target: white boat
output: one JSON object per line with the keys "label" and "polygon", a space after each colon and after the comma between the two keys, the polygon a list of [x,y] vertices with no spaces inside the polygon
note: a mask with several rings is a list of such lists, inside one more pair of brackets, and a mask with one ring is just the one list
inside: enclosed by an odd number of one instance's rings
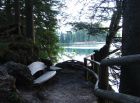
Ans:
{"label": "white boat", "polygon": [[44,70],[46,69],[44,68],[48,68],[47,67],[43,62],[37,61],[35,62],[34,62],[29,65],[28,66],[29,70],[30,70],[32,75],[33,75],[39,71]]}
{"label": "white boat", "polygon": [[39,84],[43,83],[47,81],[56,75],[56,71],[48,71],[36,79],[34,80],[34,84]]}
{"label": "white boat", "polygon": [[[53,70],[51,71],[47,71],[43,74],[38,77],[38,78],[34,80],[34,84],[40,84],[45,82],[52,78],[54,76],[55,76],[57,70],[63,69],[58,67],[52,66],[50,66],[50,70]],[[34,62],[29,65],[28,66],[29,70],[30,70],[32,75],[33,75],[39,71],[43,71],[42,70],[44,71],[46,67],[47,69],[47,67],[43,62],[37,61],[35,62]]]}

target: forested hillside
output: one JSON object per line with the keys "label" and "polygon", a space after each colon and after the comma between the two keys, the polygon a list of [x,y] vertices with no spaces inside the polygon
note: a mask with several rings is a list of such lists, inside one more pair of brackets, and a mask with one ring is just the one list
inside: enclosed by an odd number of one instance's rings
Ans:
{"label": "forested hillside", "polygon": [[82,42],[90,41],[101,42],[105,42],[106,37],[107,33],[106,32],[99,34],[98,34],[94,36],[86,34],[89,33],[85,30],[77,30],[79,31],[70,32],[70,31],[66,33],[61,33],[59,39],[60,39],[60,43],[67,43]]}

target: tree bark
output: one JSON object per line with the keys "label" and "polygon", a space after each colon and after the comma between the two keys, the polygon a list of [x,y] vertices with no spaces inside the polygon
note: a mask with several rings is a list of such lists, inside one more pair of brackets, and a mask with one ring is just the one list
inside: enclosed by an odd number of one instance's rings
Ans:
{"label": "tree bark", "polygon": [[20,5],[19,0],[15,0],[15,22],[17,29],[18,36],[19,35],[21,35],[20,24]]}
{"label": "tree bark", "polygon": [[15,21],[12,14],[12,1],[10,0],[6,0],[5,3],[5,9],[6,17],[7,21],[6,19],[7,22],[5,23],[6,25],[10,24],[10,25],[15,23]]}
{"label": "tree bark", "polygon": [[33,29],[34,31],[33,24],[33,0],[25,0],[26,10],[26,37],[32,40],[34,40],[34,34]]}
{"label": "tree bark", "polygon": [[[123,28],[122,45],[122,54],[123,56],[128,55],[136,54],[140,54],[140,21],[140,5],[140,0],[124,0],[123,17]],[[122,66],[121,70],[120,85],[120,92],[133,95],[136,96],[140,96],[140,64],[131,64],[130,66],[126,65],[127,66]]]}

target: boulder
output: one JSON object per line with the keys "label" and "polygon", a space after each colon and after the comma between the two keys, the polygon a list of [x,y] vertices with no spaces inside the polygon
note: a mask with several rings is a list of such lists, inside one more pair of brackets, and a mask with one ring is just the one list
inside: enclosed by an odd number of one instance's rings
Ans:
{"label": "boulder", "polygon": [[16,78],[16,86],[20,86],[29,87],[32,85],[33,79],[33,78],[30,71],[28,67],[22,64],[13,62],[6,62],[8,63],[4,64],[5,67],[7,72],[8,72],[9,75],[11,75]]}
{"label": "boulder", "polygon": [[16,79],[12,76],[9,75],[6,70],[4,66],[0,66],[0,100],[1,98],[0,103],[21,103],[21,98],[18,92],[17,91],[15,84]]}
{"label": "boulder", "polygon": [[33,93],[24,93],[23,95],[22,93],[22,97],[23,103],[42,103],[38,97]]}

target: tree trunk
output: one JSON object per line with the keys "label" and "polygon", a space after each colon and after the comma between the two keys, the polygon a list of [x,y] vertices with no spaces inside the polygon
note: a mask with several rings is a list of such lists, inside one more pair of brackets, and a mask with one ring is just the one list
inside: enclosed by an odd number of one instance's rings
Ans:
{"label": "tree trunk", "polygon": [[[114,11],[112,16],[110,25],[109,30],[109,32],[106,38],[106,43],[99,51],[95,52],[95,59],[96,61],[100,61],[106,57],[107,57],[109,53],[110,45],[112,42],[113,38],[117,32],[119,28],[119,24],[121,17],[121,12],[122,8],[121,10],[122,5],[122,1],[120,0],[121,1],[116,0],[117,7],[117,11]],[[102,89],[107,90],[108,88],[108,67],[104,66],[101,66],[99,70],[99,87]],[[99,99],[101,100],[97,102],[101,103],[106,103],[107,101],[102,98]]]}
{"label": "tree trunk", "polygon": [[5,24],[7,25],[10,24],[14,24],[15,23],[14,20],[12,13],[12,1],[10,0],[6,0],[5,3],[5,10],[7,21]]}
{"label": "tree trunk", "polygon": [[[127,55],[136,54],[140,54],[140,23],[140,5],[140,0],[124,0],[124,4],[123,19],[123,30],[122,47],[122,54],[123,56]],[[140,64],[135,65],[133,64],[129,65],[131,66],[123,66],[121,69],[120,86],[120,92],[133,95],[136,96],[140,96]]]}
{"label": "tree trunk", "polygon": [[25,0],[26,10],[26,37],[32,40],[34,40],[34,35],[33,32],[34,34],[33,29],[34,31],[33,26],[33,0]]}
{"label": "tree trunk", "polygon": [[17,28],[17,32],[20,36],[21,35],[20,24],[20,5],[19,0],[15,0],[15,23]]}
{"label": "tree trunk", "polygon": [[0,0],[0,7],[2,7],[2,0]]}
{"label": "tree trunk", "polygon": [[114,37],[119,29],[120,29],[119,24],[121,18],[122,12],[122,0],[116,0],[117,10],[118,11],[114,11],[112,16],[110,25],[108,34],[106,38],[106,43],[99,51],[95,52],[95,60],[100,61],[106,57],[107,55],[108,57],[110,47],[110,43],[111,44]]}

